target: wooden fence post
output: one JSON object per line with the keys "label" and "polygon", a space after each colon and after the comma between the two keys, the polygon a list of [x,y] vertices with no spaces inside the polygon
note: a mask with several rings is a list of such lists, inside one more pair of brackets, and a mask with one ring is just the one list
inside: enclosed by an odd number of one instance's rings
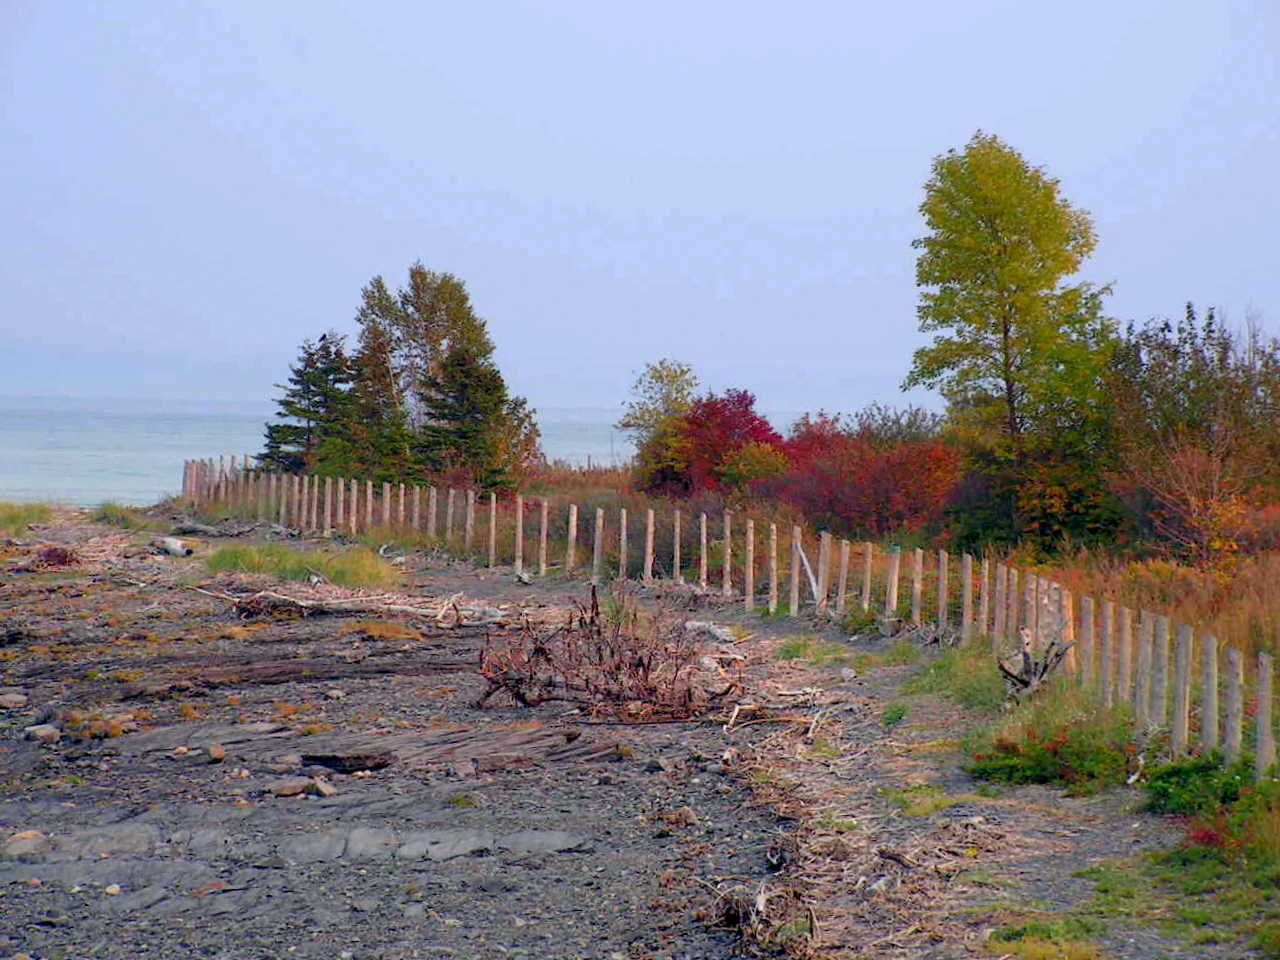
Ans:
{"label": "wooden fence post", "polygon": [[618,543],[619,547],[618,568],[618,578],[622,583],[628,579],[628,546],[627,511],[626,507],[619,507],[619,522]]}
{"label": "wooden fence post", "polygon": [[937,622],[940,630],[945,629],[948,624],[949,578],[948,570],[949,560],[949,553],[945,550],[939,550],[937,559],[938,567],[937,604]]}
{"label": "wooden fence post", "polygon": [[674,582],[678,585],[683,585],[684,581],[682,568],[681,547],[681,511],[677,508],[673,513],[672,575]]}
{"label": "wooden fence post", "polygon": [[464,551],[469,553],[472,548],[474,533],[475,522],[476,492],[472,489],[466,489],[464,528]]}
{"label": "wooden fence post", "polygon": [[982,635],[990,634],[990,623],[991,607],[990,602],[991,582],[989,578],[990,574],[990,555],[983,555],[979,575],[979,590],[978,633]]}
{"label": "wooden fence post", "polygon": [[726,510],[723,516],[723,539],[722,580],[722,594],[725,599],[731,598],[733,594],[731,569],[732,565],[732,554],[731,513]]}
{"label": "wooden fence post", "polygon": [[1079,662],[1076,642],[1074,608],[1074,598],[1071,590],[1059,586],[1059,619],[1061,626],[1061,642],[1068,645],[1066,657],[1066,666],[1071,673],[1079,675]]}
{"label": "wooden fence post", "polygon": [[1019,644],[1019,615],[1020,599],[1017,568],[1011,566],[1007,568],[1006,584],[1007,594],[1005,599],[1006,605],[1006,614],[1005,619],[1006,635],[1004,639],[1009,646]]}
{"label": "wooden fence post", "polygon": [[323,531],[326,537],[332,535],[333,527],[332,522],[333,518],[332,487],[332,476],[324,476],[324,483]]}
{"label": "wooden fence post", "polygon": [[412,484],[411,509],[411,519],[410,524],[416,536],[419,535],[422,529],[421,522],[421,487],[417,484]]}
{"label": "wooden fence post", "polygon": [[653,579],[654,550],[655,538],[655,511],[649,507],[646,511],[645,544],[644,549],[642,577],[644,583],[650,583]]}
{"label": "wooden fence post", "polygon": [[1158,615],[1155,621],[1154,635],[1155,679],[1152,695],[1152,703],[1150,713],[1150,721],[1159,728],[1165,728],[1168,722],[1168,703],[1170,636],[1170,622],[1168,616]]}
{"label": "wooden fence post", "polygon": [[1152,659],[1153,626],[1150,612],[1144,610],[1139,612],[1138,644],[1136,654],[1136,672],[1133,697],[1136,724],[1140,731],[1145,730],[1149,719]]}
{"label": "wooden fence post", "polygon": [[1243,704],[1244,682],[1243,659],[1239,649],[1234,646],[1226,646],[1227,676],[1224,750],[1228,762],[1233,763],[1239,759],[1242,747],[1243,725]]}
{"label": "wooden fence post", "polygon": [[1186,755],[1189,745],[1189,723],[1193,650],[1193,637],[1192,628],[1186,624],[1179,624],[1177,629],[1178,641],[1176,652],[1174,702],[1171,745],[1174,758]]}
{"label": "wooden fence post", "polygon": [[397,520],[397,526],[403,530],[406,522],[406,484],[401,481],[398,485]]}
{"label": "wooden fence post", "polygon": [[335,490],[335,529],[339,536],[346,526],[345,510],[347,485],[344,478],[339,477],[334,480]]}
{"label": "wooden fence post", "polygon": [[837,590],[837,598],[836,613],[837,617],[843,620],[846,610],[848,587],[848,578],[851,548],[850,541],[842,539],[840,543],[839,568]]}
{"label": "wooden fence post", "polygon": [[374,492],[372,480],[365,480],[365,525],[366,533],[374,527],[373,517]]}
{"label": "wooden fence post", "polygon": [[861,595],[861,605],[864,612],[869,612],[871,608],[872,581],[874,544],[870,541],[865,541],[863,554],[864,558],[863,569],[863,579]]}
{"label": "wooden fence post", "polygon": [[577,504],[570,504],[568,508],[568,527],[565,558],[565,576],[571,576],[575,567],[578,509]]}
{"label": "wooden fence post", "polygon": [[993,596],[993,618],[991,630],[992,642],[993,647],[998,649],[1005,634],[1005,621],[1006,605],[1005,600],[1007,571],[1004,563],[996,563]]}
{"label": "wooden fence post", "polygon": [[427,523],[427,535],[429,540],[435,540],[437,533],[438,503],[438,491],[437,486],[433,485],[428,488]]}
{"label": "wooden fence post", "polygon": [[1115,606],[1112,600],[1104,600],[1102,614],[1100,681],[1103,704],[1107,708],[1113,706],[1115,693],[1114,672],[1115,618],[1114,612]]}
{"label": "wooden fence post", "polygon": [[549,501],[545,497],[541,499],[540,518],[539,553],[539,577],[546,577],[548,572],[548,538],[549,516]]}
{"label": "wooden fence post", "polygon": [[447,493],[446,501],[445,520],[445,539],[446,545],[451,545],[453,539],[455,510],[456,490],[451,487]]}
{"label": "wooden fence post", "polygon": [[971,639],[973,631],[973,557],[968,553],[963,553],[962,558],[962,607],[961,636],[962,642],[967,642]]}
{"label": "wooden fence post", "polygon": [[497,516],[496,494],[492,492],[489,495],[489,518],[488,541],[488,566],[491,570],[496,567],[497,555],[497,538],[496,534]]}
{"label": "wooden fence post", "polygon": [[1117,650],[1118,663],[1116,675],[1118,684],[1115,703],[1131,702],[1132,692],[1132,665],[1134,641],[1133,624],[1133,612],[1131,608],[1121,606]]}
{"label": "wooden fence post", "polygon": [[1273,663],[1272,657],[1263,651],[1258,654],[1258,702],[1256,714],[1256,752],[1255,777],[1260,782],[1269,775],[1276,762],[1276,747],[1272,719]]}
{"label": "wooden fence post", "polygon": [[1211,635],[1206,635],[1203,642],[1202,711],[1202,748],[1206,753],[1219,747],[1218,686],[1218,673],[1217,638]]}
{"label": "wooden fence post", "polygon": [[744,610],[749,613],[754,612],[755,602],[754,537],[754,521],[748,516],[745,525],[744,580]]}
{"label": "wooden fence post", "polygon": [[1024,624],[1030,635],[1035,650],[1040,648],[1038,632],[1038,613],[1036,601],[1038,576],[1028,571],[1024,579],[1024,591],[1022,599]]}
{"label": "wooden fence post", "polygon": [[819,537],[818,578],[818,594],[816,606],[819,616],[825,616],[829,609],[829,603],[831,568],[832,538],[829,532],[823,531]]}
{"label": "wooden fence post", "polygon": [[700,547],[699,560],[699,584],[701,589],[705,591],[708,587],[708,552],[707,529],[707,517],[704,511],[699,517],[699,543]]}
{"label": "wooden fence post", "polygon": [[913,551],[913,561],[911,595],[911,619],[913,625],[919,627],[922,623],[922,598],[923,564],[924,551],[916,547]]}
{"label": "wooden fence post", "polygon": [[358,535],[359,523],[359,481],[351,477],[348,484],[349,490],[348,505],[348,522],[350,533],[353,538]]}
{"label": "wooden fence post", "polygon": [[597,586],[601,586],[603,574],[604,520],[604,508],[597,508],[595,512],[594,534],[593,539],[592,583]]}
{"label": "wooden fence post", "polygon": [[524,497],[517,493],[515,497],[514,558],[514,572],[518,578],[523,574],[524,566]]}
{"label": "wooden fence post", "polygon": [[391,526],[391,486],[390,482],[384,481],[382,485],[382,492],[380,506],[380,522],[383,527],[387,527]]}
{"label": "wooden fence post", "polygon": [[889,565],[885,596],[884,631],[887,635],[894,632],[894,626],[897,619],[898,593],[901,553],[901,546],[894,544],[889,553]]}
{"label": "wooden fence post", "polygon": [[799,616],[801,589],[800,583],[801,528],[797,525],[793,525],[791,536],[791,557],[789,571],[789,616],[794,618]]}
{"label": "wooden fence post", "polygon": [[770,522],[769,549],[769,592],[768,607],[769,613],[773,615],[777,614],[779,593],[778,560],[778,547],[777,524]]}

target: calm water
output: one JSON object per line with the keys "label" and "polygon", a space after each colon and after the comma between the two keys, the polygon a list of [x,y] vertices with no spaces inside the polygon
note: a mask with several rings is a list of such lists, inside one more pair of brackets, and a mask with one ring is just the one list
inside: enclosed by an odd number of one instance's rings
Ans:
{"label": "calm water", "polygon": [[[184,459],[259,452],[268,409],[225,407],[213,413],[165,401],[125,400],[75,400],[63,398],[0,398],[0,500],[47,501],[86,506],[109,500],[136,505],[147,505],[179,490]],[[631,447],[611,425],[618,414],[610,409],[546,409],[538,412],[546,456],[578,464],[618,462],[630,457]]]}

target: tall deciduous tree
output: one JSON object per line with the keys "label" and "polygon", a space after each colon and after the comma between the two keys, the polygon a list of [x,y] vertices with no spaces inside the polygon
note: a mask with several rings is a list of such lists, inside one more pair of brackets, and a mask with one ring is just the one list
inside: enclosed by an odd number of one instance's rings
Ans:
{"label": "tall deciduous tree", "polygon": [[916,275],[921,292],[917,313],[921,331],[935,334],[932,344],[917,350],[903,387],[939,387],[956,408],[989,432],[1015,462],[1024,463],[1035,435],[1050,436],[1075,426],[1098,397],[1114,325],[1101,314],[1102,298],[1110,289],[1083,282],[1066,283],[1093,251],[1097,239],[1088,213],[1075,208],[1061,195],[1059,183],[994,136],[978,132],[961,151],[951,150],[935,159],[921,208],[929,233],[912,244],[919,252]]}

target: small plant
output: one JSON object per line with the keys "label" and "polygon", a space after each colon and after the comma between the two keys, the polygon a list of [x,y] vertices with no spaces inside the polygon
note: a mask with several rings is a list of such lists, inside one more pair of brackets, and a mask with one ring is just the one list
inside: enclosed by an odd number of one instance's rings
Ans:
{"label": "small plant", "polygon": [[283,579],[305,582],[317,576],[339,585],[350,587],[393,588],[400,585],[402,578],[397,570],[370,550],[358,548],[340,552],[296,550],[282,544],[230,545],[222,547],[207,559],[206,566],[212,572],[224,571],[271,574]]}
{"label": "small plant", "polygon": [[1148,796],[1147,809],[1156,813],[1176,815],[1196,815],[1213,813],[1222,807],[1235,803],[1253,780],[1252,758],[1242,758],[1234,764],[1226,765],[1221,753],[1216,751],[1210,755],[1177,761],[1157,768],[1151,773],[1146,789]]}
{"label": "small plant", "polygon": [[906,639],[899,639],[888,652],[883,660],[886,665],[897,666],[913,664],[919,662],[921,658],[921,651],[915,644]]}
{"label": "small plant", "polygon": [[907,694],[930,693],[948,697],[968,708],[994,714],[999,711],[1005,699],[1004,686],[990,650],[979,643],[973,643],[947,650],[942,656],[906,682],[902,691]]}
{"label": "small plant", "polygon": [[780,645],[776,654],[778,660],[785,661],[804,660],[817,667],[849,665],[853,658],[852,652],[844,644],[821,641],[815,637],[806,635],[788,638]]}
{"label": "small plant", "polygon": [[48,523],[52,516],[52,511],[48,505],[39,503],[13,503],[0,501],[0,533],[16,537],[24,533],[31,524]]}
{"label": "small plant", "polygon": [[909,709],[906,703],[898,701],[888,704],[884,709],[881,720],[883,726],[889,730],[903,722],[907,715]]}
{"label": "small plant", "polygon": [[992,932],[989,943],[990,952],[1031,960],[1091,960],[1101,955],[1098,946],[1084,938],[1096,936],[1105,931],[1102,924],[1094,920],[1071,917],[1062,920],[1029,922],[1021,925],[1002,927]]}
{"label": "small plant", "polygon": [[105,501],[93,513],[91,517],[95,522],[107,524],[130,530],[143,530],[151,528],[155,525],[139,511],[112,501]]}

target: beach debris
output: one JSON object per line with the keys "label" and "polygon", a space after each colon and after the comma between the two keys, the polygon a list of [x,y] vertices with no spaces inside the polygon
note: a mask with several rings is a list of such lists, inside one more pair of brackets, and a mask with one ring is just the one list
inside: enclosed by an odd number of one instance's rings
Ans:
{"label": "beach debris", "polygon": [[165,537],[154,540],[154,546],[162,553],[170,556],[179,557],[190,556],[195,552],[177,537]]}

